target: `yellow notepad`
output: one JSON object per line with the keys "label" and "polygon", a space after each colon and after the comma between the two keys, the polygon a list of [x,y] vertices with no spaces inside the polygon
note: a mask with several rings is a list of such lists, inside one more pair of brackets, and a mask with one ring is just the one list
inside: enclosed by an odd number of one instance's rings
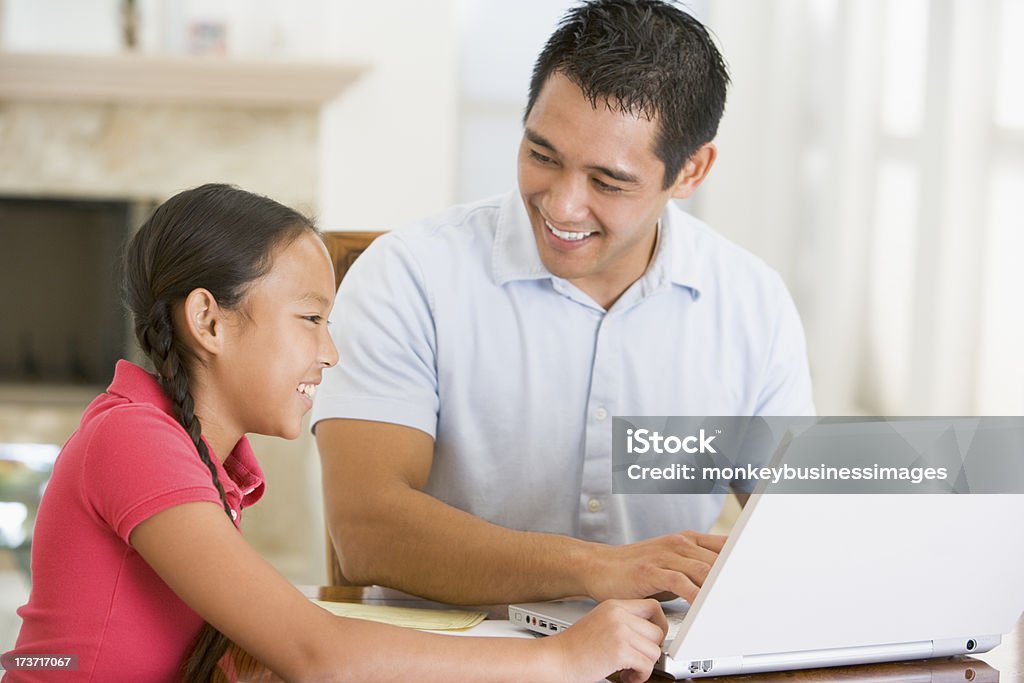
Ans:
{"label": "yellow notepad", "polygon": [[311,600],[317,605],[338,616],[367,620],[407,628],[441,631],[448,630],[462,630],[470,628],[482,622],[486,615],[485,613],[456,610],[437,610],[362,604],[358,603],[331,602],[316,600]]}

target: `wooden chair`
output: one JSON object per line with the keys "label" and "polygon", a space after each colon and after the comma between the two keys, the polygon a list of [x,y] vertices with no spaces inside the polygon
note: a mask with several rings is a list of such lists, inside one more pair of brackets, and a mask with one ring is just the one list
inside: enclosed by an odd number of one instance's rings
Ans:
{"label": "wooden chair", "polygon": [[[329,251],[334,264],[336,283],[337,287],[341,281],[358,256],[366,249],[373,240],[384,232],[328,232],[323,234],[323,239]],[[329,585],[350,585],[342,573],[335,548],[331,539],[329,531],[326,532],[327,577]]]}
{"label": "wooden chair", "polygon": [[356,259],[369,245],[374,239],[385,233],[381,232],[327,232],[323,234],[323,239],[328,249],[334,264],[336,283],[336,287],[340,284],[343,278]]}

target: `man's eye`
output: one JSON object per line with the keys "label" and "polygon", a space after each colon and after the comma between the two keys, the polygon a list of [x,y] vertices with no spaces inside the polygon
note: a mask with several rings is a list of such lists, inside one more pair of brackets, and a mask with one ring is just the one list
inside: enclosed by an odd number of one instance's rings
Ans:
{"label": "man's eye", "polygon": [[553,159],[534,150],[530,150],[529,155],[535,160],[543,164],[548,164],[555,163]]}
{"label": "man's eye", "polygon": [[594,178],[593,181],[596,186],[602,191],[612,193],[622,192],[622,188],[608,184],[597,178]]}

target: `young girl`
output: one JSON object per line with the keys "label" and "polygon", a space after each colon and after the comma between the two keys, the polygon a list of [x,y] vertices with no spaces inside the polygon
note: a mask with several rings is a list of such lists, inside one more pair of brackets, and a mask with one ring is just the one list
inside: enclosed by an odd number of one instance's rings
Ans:
{"label": "young girl", "polygon": [[156,369],[156,377],[126,361],[118,362],[111,387],[92,402],[58,459],[38,513],[32,549],[33,586],[28,603],[18,611],[24,621],[13,655],[77,655],[77,671],[10,670],[3,681],[141,681],[206,680],[224,648],[222,633],[287,680],[380,680],[410,676],[418,680],[511,680],[590,681],[623,669],[623,681],[646,680],[659,653],[666,623],[656,601],[608,601],[565,633],[538,640],[455,638],[336,617],[311,603],[243,540],[238,528],[242,509],[258,501],[264,490],[262,474],[245,434],[250,432],[296,438],[323,370],[339,361],[325,324],[335,296],[332,263],[315,227],[301,215],[271,200],[224,185],[207,185],[178,194],[160,206],[133,238],[126,254],[124,293],[139,344]]}

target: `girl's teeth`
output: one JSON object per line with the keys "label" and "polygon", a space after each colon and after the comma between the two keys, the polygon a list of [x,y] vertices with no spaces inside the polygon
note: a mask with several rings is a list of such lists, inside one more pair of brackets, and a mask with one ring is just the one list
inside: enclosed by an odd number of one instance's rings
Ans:
{"label": "girl's teeth", "polygon": [[299,384],[298,391],[303,394],[310,398],[314,398],[316,391],[316,386],[312,384]]}

